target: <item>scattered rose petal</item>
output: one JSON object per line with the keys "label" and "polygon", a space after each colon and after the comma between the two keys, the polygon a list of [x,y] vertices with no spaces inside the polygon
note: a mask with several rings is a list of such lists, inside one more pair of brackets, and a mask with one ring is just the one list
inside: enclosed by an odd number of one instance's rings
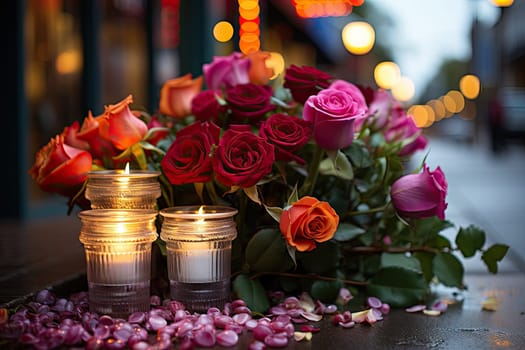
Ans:
{"label": "scattered rose petal", "polygon": [[491,311],[497,311],[499,307],[499,303],[498,299],[493,296],[491,296],[482,302],[482,310]]}
{"label": "scattered rose petal", "polygon": [[361,323],[367,321],[367,317],[369,310],[369,309],[358,312],[356,312],[352,313],[352,315],[351,320],[355,322],[356,323]]}
{"label": "scattered rose petal", "polygon": [[440,300],[433,304],[431,308],[432,310],[436,310],[441,312],[445,312],[447,310],[448,306],[449,305],[445,302]]}
{"label": "scattered rose petal", "polygon": [[423,310],[423,312],[425,315],[432,316],[438,316],[442,313],[440,311],[436,310],[430,310],[427,309]]}
{"label": "scattered rose petal", "polygon": [[304,332],[310,332],[315,333],[320,331],[320,328],[309,325],[302,325],[300,328],[301,331]]}
{"label": "scattered rose petal", "polygon": [[406,312],[413,313],[422,311],[426,309],[426,306],[421,304],[417,304],[419,305],[416,305],[409,307],[405,309]]}
{"label": "scattered rose petal", "polygon": [[293,335],[294,339],[299,342],[300,341],[304,340],[309,341],[312,339],[312,333],[310,332],[295,331]]}
{"label": "scattered rose petal", "polygon": [[320,315],[310,312],[303,312],[301,315],[301,316],[310,321],[312,321],[316,322],[320,321],[323,317],[324,316]]}
{"label": "scattered rose petal", "polygon": [[379,308],[383,305],[382,304],[381,300],[376,297],[368,297],[367,300],[367,305],[371,308]]}
{"label": "scattered rose petal", "polygon": [[239,338],[237,333],[231,330],[226,330],[219,332],[216,337],[216,341],[220,346],[229,347],[233,346],[233,345],[237,344]]}

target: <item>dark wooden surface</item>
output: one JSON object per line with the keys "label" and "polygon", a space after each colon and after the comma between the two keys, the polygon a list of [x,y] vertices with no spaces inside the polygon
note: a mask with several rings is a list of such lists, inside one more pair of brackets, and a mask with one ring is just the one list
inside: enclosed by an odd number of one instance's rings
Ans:
{"label": "dark wooden surface", "polygon": [[[459,300],[438,317],[407,313],[403,310],[394,310],[381,321],[373,325],[358,325],[350,330],[332,326],[328,318],[318,324],[322,329],[320,333],[315,334],[310,342],[291,342],[287,349],[499,349],[525,349],[525,274],[519,271],[503,272],[495,276],[483,273],[467,274],[466,279],[468,290],[459,294]],[[13,303],[43,288],[59,285],[56,291],[64,296],[85,287],[85,267],[83,250],[78,240],[80,225],[75,215],[49,220],[36,221],[29,223],[1,222],[0,269],[0,304]],[[494,296],[500,301],[498,311],[482,311],[482,302],[489,296]],[[252,336],[246,334],[234,349],[245,349]],[[450,298],[454,297],[451,290],[438,290],[441,295]]]}

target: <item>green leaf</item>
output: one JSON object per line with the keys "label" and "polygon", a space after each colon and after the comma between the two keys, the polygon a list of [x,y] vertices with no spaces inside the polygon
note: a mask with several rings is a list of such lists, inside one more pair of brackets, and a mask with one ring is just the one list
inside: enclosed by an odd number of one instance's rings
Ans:
{"label": "green leaf", "polygon": [[449,250],[452,246],[448,238],[445,237],[441,235],[436,235],[429,243],[429,245],[433,247],[441,250],[442,249],[449,248]]}
{"label": "green leaf", "polygon": [[292,192],[289,197],[287,203],[288,206],[292,206],[291,205],[299,200],[298,190],[297,185],[295,185]]}
{"label": "green leaf", "polygon": [[202,203],[203,202],[205,201],[203,199],[204,183],[195,182],[194,184],[193,182],[194,188],[198,196]]}
{"label": "green leaf", "polygon": [[392,267],[400,267],[418,272],[422,272],[422,268],[418,259],[412,256],[406,256],[405,254],[401,254],[383,253],[381,256],[381,268]]}
{"label": "green leaf", "polygon": [[427,292],[427,284],[422,273],[400,267],[387,267],[380,270],[369,282],[367,289],[368,294],[378,297],[384,302],[389,304],[394,307],[402,307],[415,304],[423,300]]}
{"label": "green leaf", "polygon": [[456,287],[460,288],[463,287],[463,281],[464,269],[462,264],[457,257],[449,253],[444,252],[436,254],[433,260],[433,270],[435,275],[441,283],[447,286],[452,287]]}
{"label": "green leaf", "polygon": [[360,168],[364,168],[369,167],[373,165],[373,160],[370,156],[369,152],[365,146],[358,142],[354,142],[345,150],[345,154],[349,157],[351,162],[355,167]]}
{"label": "green leaf", "polygon": [[354,176],[353,172],[352,165],[346,155],[340,151],[336,153],[331,152],[327,151],[329,158],[324,159],[320,164],[319,168],[319,172],[324,175],[332,175],[347,180],[352,180]]}
{"label": "green leaf", "polygon": [[341,242],[348,241],[366,232],[363,228],[354,225],[349,223],[344,222],[339,224],[337,229],[334,235],[334,239]]}
{"label": "green leaf", "polygon": [[270,305],[266,291],[260,281],[256,279],[250,279],[247,275],[241,274],[236,277],[233,282],[233,289],[236,294],[238,298],[243,299],[247,304],[250,309],[255,312],[263,313],[268,310]]}
{"label": "green leaf", "polygon": [[327,303],[333,303],[337,297],[340,289],[343,285],[341,281],[322,281],[316,280],[312,285],[310,291],[311,296],[315,300],[320,300]]}
{"label": "green leaf", "polygon": [[282,208],[278,207],[271,207],[264,205],[265,208],[267,213],[275,220],[279,223],[283,210]]}
{"label": "green leaf", "polygon": [[468,258],[474,256],[477,250],[481,250],[485,243],[485,238],[486,236],[484,231],[478,228],[473,225],[471,225],[466,228],[460,228],[455,240],[456,244],[462,253],[464,257]]}
{"label": "green leaf", "polygon": [[156,147],[148,142],[144,141],[140,141],[139,143],[143,149],[144,149],[156,152],[160,154],[161,155],[165,155],[165,152],[159,148],[157,147]]}
{"label": "green leaf", "polygon": [[446,220],[441,220],[435,216],[429,218],[421,219],[416,221],[416,236],[421,238],[424,241],[431,240],[435,238],[440,232],[446,229],[453,227],[452,223]]}
{"label": "green leaf", "polygon": [[253,235],[246,247],[246,260],[249,265],[251,270],[259,272],[280,272],[285,271],[293,267],[293,263],[288,254],[286,244],[283,237],[279,231],[275,229],[262,229]]}
{"label": "green leaf", "polygon": [[505,256],[509,248],[509,245],[499,244],[494,244],[485,251],[483,253],[481,258],[485,263],[490,273],[498,273],[498,267],[497,262],[501,261]]}
{"label": "green leaf", "polygon": [[144,150],[139,142],[130,147],[132,153],[140,169],[147,169],[148,164]]}
{"label": "green leaf", "polygon": [[339,245],[333,241],[328,241],[323,243],[317,244],[317,247],[313,251],[297,253],[297,257],[307,272],[314,273],[323,273],[336,271],[340,257],[340,252]]}
{"label": "green leaf", "polygon": [[420,263],[421,269],[427,281],[430,282],[434,276],[432,266],[433,259],[435,255],[435,254],[427,252],[415,252],[414,255],[419,261]]}
{"label": "green leaf", "polygon": [[260,202],[259,196],[256,185],[253,186],[245,188],[242,188],[245,194],[254,202],[261,205],[261,200]]}

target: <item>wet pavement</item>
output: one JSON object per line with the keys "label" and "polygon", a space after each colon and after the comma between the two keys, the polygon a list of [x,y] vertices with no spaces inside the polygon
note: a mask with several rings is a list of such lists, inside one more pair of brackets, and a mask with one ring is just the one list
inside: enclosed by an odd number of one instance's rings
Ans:
{"label": "wet pavement", "polygon": [[[448,182],[448,187],[446,219],[450,220],[459,226],[477,225],[487,233],[487,243],[503,243],[510,246],[507,256],[500,264],[500,272],[525,272],[525,144],[516,142],[507,144],[507,148],[503,151],[495,154],[490,150],[490,145],[482,140],[474,142],[465,142],[455,138],[439,137],[434,136],[429,139],[428,156],[426,161],[432,170],[439,165],[444,172]],[[478,256],[463,261],[467,273],[487,272],[486,268]],[[416,161],[423,159],[425,153],[421,152],[416,155]],[[448,237],[455,237],[455,229]]]}

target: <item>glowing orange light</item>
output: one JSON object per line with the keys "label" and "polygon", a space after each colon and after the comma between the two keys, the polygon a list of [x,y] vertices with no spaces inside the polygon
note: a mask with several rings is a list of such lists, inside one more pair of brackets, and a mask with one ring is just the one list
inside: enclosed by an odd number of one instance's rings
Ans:
{"label": "glowing orange light", "polygon": [[496,6],[501,7],[507,7],[511,6],[514,2],[514,0],[491,0],[491,3]]}
{"label": "glowing orange light", "polygon": [[233,27],[230,22],[224,21],[220,21],[214,26],[213,31],[213,35],[216,40],[220,42],[225,42],[229,41],[233,37],[233,33],[234,31]]}
{"label": "glowing orange light", "polygon": [[474,99],[478,97],[480,90],[480,82],[478,77],[474,75],[465,75],[461,78],[459,83],[460,89],[460,90],[465,97],[469,99]]}

